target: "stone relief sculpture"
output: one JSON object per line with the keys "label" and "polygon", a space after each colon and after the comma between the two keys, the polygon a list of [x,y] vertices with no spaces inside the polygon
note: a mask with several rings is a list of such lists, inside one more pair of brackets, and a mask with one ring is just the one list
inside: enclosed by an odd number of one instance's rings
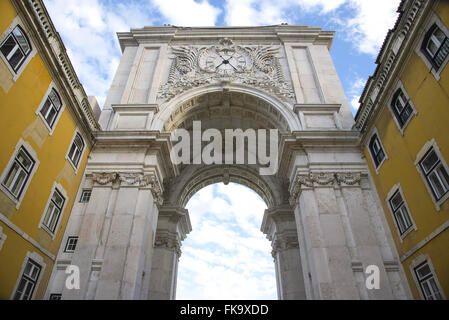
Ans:
{"label": "stone relief sculpture", "polygon": [[238,83],[262,89],[277,96],[282,100],[288,102],[294,99],[294,93],[290,83],[284,77],[278,56],[279,47],[273,46],[236,46],[230,39],[224,38],[219,41],[219,45],[198,48],[193,46],[171,47],[172,52],[175,56],[172,62],[167,83],[161,86],[158,93],[158,99],[166,101],[183,92],[196,87],[222,81],[228,81],[234,83]]}

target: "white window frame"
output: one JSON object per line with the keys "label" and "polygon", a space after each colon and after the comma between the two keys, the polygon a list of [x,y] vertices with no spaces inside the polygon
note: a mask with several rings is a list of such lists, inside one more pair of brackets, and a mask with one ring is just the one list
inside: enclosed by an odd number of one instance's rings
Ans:
{"label": "white window frame", "polygon": [[409,266],[409,269],[411,273],[420,296],[422,300],[425,300],[425,297],[422,292],[419,280],[416,276],[415,269],[417,267],[425,262],[428,264],[434,278],[439,291],[441,296],[443,300],[446,300],[446,298],[443,290],[440,284],[436,273],[431,260],[428,254],[421,254],[412,261]]}
{"label": "white window frame", "polygon": [[[16,209],[19,209],[28,188],[37,169],[39,165],[39,161],[36,153],[29,143],[25,141],[21,138],[15,147],[13,152],[7,165],[3,171],[0,177],[0,190],[4,192],[8,197],[10,199],[16,204]],[[7,188],[3,186],[3,182],[10,169],[14,163],[16,157],[21,147],[23,147],[28,153],[35,162],[33,167],[26,182],[18,199],[13,196]]]}
{"label": "white window frame", "polygon": [[[78,168],[80,167],[86,148],[87,150],[87,145],[86,140],[79,130],[76,128],[73,136],[68,148],[65,158],[71,165],[73,168],[76,175],[78,172]],[[79,161],[77,165],[75,165],[69,157],[70,150],[73,143],[77,135],[78,134],[79,134],[84,143],[84,147],[81,153]]]}
{"label": "white window frame", "polygon": [[13,300],[14,297],[21,280],[24,271],[29,259],[33,260],[36,263],[40,265],[41,269],[40,273],[38,278],[30,300],[34,300],[35,295],[38,290],[40,283],[43,277],[42,275],[43,275],[45,271],[46,265],[42,256],[35,252],[27,252],[23,262],[22,265],[20,272],[16,281],[16,283],[10,297],[10,300]]}
{"label": "white window frame", "polygon": [[435,206],[437,211],[440,211],[442,205],[449,197],[449,191],[440,199],[438,201],[435,197],[432,189],[428,182],[427,178],[424,173],[420,166],[420,163],[423,158],[432,147],[437,155],[442,164],[446,170],[447,173],[449,173],[449,168],[435,140],[436,139],[432,139],[424,144],[424,145],[417,155],[414,163],[416,168],[420,175],[428,191]]}
{"label": "white window frame", "polygon": [[[399,80],[394,89],[389,100],[389,109],[396,124],[402,136],[404,136],[404,133],[409,123],[411,122],[412,118],[418,114],[418,112],[408,94],[404,87],[402,82]],[[396,114],[394,110],[392,105],[394,96],[397,91],[397,90],[401,90],[405,97],[406,97],[407,101],[412,109],[412,112],[410,116],[407,120],[401,128],[401,126],[396,116]]]}
{"label": "white window frame", "polygon": [[26,27],[22,22],[19,16],[16,16],[8,27],[0,36],[0,43],[4,43],[3,42],[15,28],[18,24],[25,33],[31,46],[31,51],[17,71],[14,71],[10,65],[8,60],[4,57],[2,53],[0,53],[1,58],[6,65],[12,76],[12,82],[16,82],[31,60],[35,56],[37,52],[36,46],[33,42],[31,38],[31,34]]}
{"label": "white window frame", "polygon": [[[376,174],[378,174],[380,169],[385,161],[388,160],[388,156],[379,134],[377,128],[373,128],[372,132],[370,133],[369,138],[366,143],[366,147],[370,156],[374,169],[375,167]],[[376,134],[379,142],[379,144],[385,155],[382,161],[376,166],[376,164],[373,156],[371,150],[370,146],[370,142],[372,138]]]}
{"label": "white window frame", "polygon": [[[50,193],[48,200],[42,215],[38,226],[39,228],[44,230],[49,234],[51,235],[53,241],[58,231],[64,212],[64,211],[69,200],[66,190],[58,183],[54,182],[53,186]],[[49,229],[43,222],[49,206],[51,204],[52,200],[51,200],[53,195],[56,190],[64,197],[64,202],[56,224],[54,232]]]}
{"label": "white window frame", "polygon": [[415,52],[423,61],[429,70],[438,82],[440,79],[441,73],[445,68],[449,60],[449,54],[439,68],[439,70],[435,70],[433,64],[429,61],[427,56],[422,52],[421,48],[425,37],[430,28],[435,24],[449,37],[449,30],[436,14],[433,14],[430,19],[426,24],[423,29],[417,45],[415,48]]}
{"label": "white window frame", "polygon": [[[56,87],[53,81],[52,81],[49,86],[35,113],[42,120],[46,127],[49,131],[49,135],[52,136],[53,133],[65,108],[65,104],[63,101],[58,89]],[[61,107],[55,119],[52,127],[51,128],[44,117],[40,112],[45,103],[49,97],[49,95],[52,90],[56,91],[61,101]]]}
{"label": "white window frame", "polygon": [[[393,219],[400,241],[401,242],[403,242],[403,239],[414,230],[414,232],[418,230],[415,222],[412,215],[401,187],[400,183],[396,183],[389,191],[385,200]],[[402,235],[398,224],[392,207],[391,206],[390,199],[397,193],[395,192],[399,192],[401,196],[404,203],[403,205],[404,205],[408,213],[408,215],[412,224]]]}

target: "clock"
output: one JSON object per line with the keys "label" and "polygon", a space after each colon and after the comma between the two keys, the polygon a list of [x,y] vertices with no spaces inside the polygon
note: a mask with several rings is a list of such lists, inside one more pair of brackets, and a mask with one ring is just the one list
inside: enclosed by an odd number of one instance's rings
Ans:
{"label": "clock", "polygon": [[200,58],[199,64],[201,68],[205,71],[209,73],[217,73],[224,76],[231,75],[234,73],[244,73],[247,65],[245,56],[233,49],[224,48],[224,49],[205,52]]}

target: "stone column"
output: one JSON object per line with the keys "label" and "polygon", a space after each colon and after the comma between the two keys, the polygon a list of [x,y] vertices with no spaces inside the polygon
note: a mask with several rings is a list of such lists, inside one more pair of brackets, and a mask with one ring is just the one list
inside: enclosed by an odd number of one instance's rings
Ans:
{"label": "stone column", "polygon": [[118,173],[118,179],[120,184],[114,206],[111,210],[110,223],[105,242],[102,258],[103,262],[95,290],[95,299],[141,299],[141,289],[146,277],[150,272],[150,268],[146,263],[148,256],[152,253],[151,249],[153,224],[158,213],[156,204],[161,202],[161,191],[159,182],[153,173]]}
{"label": "stone column", "polygon": [[114,183],[116,183],[118,177],[117,173],[94,173],[92,176],[93,184],[91,196],[85,212],[83,216],[76,250],[69,264],[71,264],[79,267],[80,273],[80,290],[69,290],[64,286],[62,290],[62,298],[66,300],[78,300],[85,299],[87,294],[92,268],[94,264],[95,257],[100,241],[104,226],[104,222],[109,208]]}
{"label": "stone column", "polygon": [[262,231],[272,243],[272,255],[274,259],[276,272],[276,277],[278,292],[278,298],[281,300],[293,300],[306,299],[305,288],[298,241],[298,236],[296,228],[295,218],[292,209],[286,205],[285,207],[278,207],[265,210],[264,216],[261,228]]}
{"label": "stone column", "polygon": [[178,263],[181,253],[181,242],[191,230],[190,218],[187,210],[179,207],[161,207],[159,212],[152,263],[148,299],[153,300],[174,300],[176,297],[176,290]]}
{"label": "stone column", "polygon": [[[391,284],[386,271],[386,265],[390,266],[397,262],[391,261],[391,255],[384,255],[381,248],[386,245],[375,235],[382,227],[374,216],[382,214],[369,206],[362,189],[362,180],[367,178],[360,172],[329,172],[323,173],[297,174],[291,189],[291,204],[295,209],[295,213],[304,271],[308,274],[305,281],[309,299],[390,299],[394,298]],[[380,289],[367,290],[365,283],[365,270],[370,265],[378,266],[380,273]]]}

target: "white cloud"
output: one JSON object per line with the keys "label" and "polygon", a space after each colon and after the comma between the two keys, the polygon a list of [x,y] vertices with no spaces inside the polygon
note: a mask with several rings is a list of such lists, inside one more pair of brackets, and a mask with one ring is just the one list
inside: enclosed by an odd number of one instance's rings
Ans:
{"label": "white cloud", "polygon": [[[282,22],[301,24],[301,21],[292,21],[291,13],[304,11],[312,14],[327,15],[329,20],[334,22],[341,27],[341,31],[346,34],[346,40],[352,42],[354,48],[361,53],[376,55],[387,33],[388,29],[392,28],[397,16],[396,10],[399,4],[400,0],[379,0],[375,1],[359,0],[280,0],[276,1],[270,0],[227,0],[225,6],[225,22],[229,25],[267,25],[278,24]],[[337,12],[337,8],[341,10]]]}
{"label": "white cloud", "polygon": [[353,113],[355,114],[360,106],[359,100],[361,95],[362,90],[364,87],[366,83],[366,79],[356,76],[352,83],[350,88],[349,91],[349,95],[350,103]]}
{"label": "white cloud", "polygon": [[388,29],[392,28],[397,17],[396,11],[399,5],[400,0],[378,0],[374,1],[358,0],[350,0],[350,6],[356,13],[355,17],[345,21],[340,21],[348,35],[348,40],[352,42],[359,52],[373,55],[377,54],[382,43],[387,34]]}
{"label": "white cloud", "polygon": [[166,19],[169,24],[180,26],[214,26],[217,18],[221,11],[219,8],[213,6],[206,0],[202,0],[199,2],[192,0],[150,0],[159,10]]}
{"label": "white cloud", "polygon": [[193,230],[183,244],[178,274],[178,280],[177,299],[276,299],[276,286],[274,274],[274,266],[271,254],[271,245],[259,229],[266,206],[257,194],[245,187],[234,184],[226,185],[219,184],[206,187],[199,191],[189,202],[187,206],[191,217]]}

